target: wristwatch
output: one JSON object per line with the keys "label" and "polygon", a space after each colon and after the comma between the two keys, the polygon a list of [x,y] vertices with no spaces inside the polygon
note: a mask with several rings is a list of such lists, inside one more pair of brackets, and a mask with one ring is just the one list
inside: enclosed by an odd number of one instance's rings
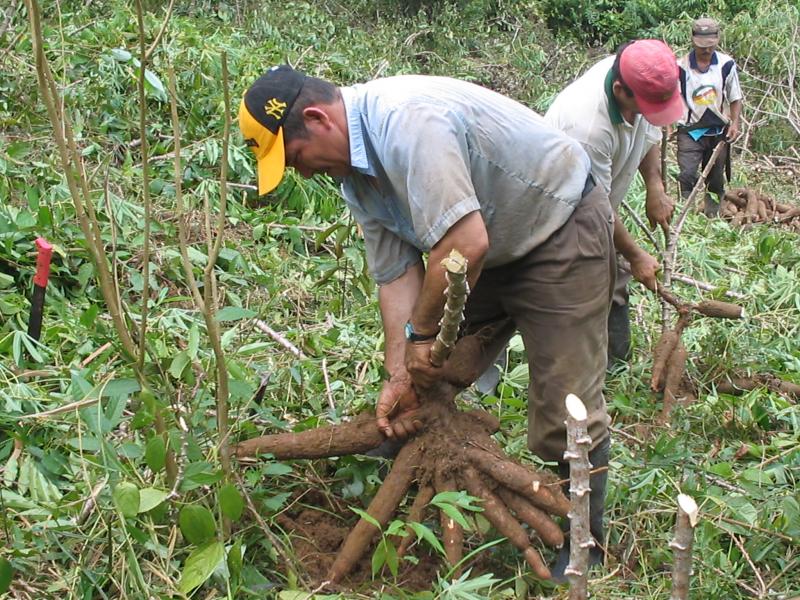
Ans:
{"label": "wristwatch", "polygon": [[407,341],[414,342],[421,342],[428,341],[434,339],[438,335],[438,331],[434,333],[430,334],[420,334],[415,332],[412,324],[409,320],[405,325],[405,336]]}

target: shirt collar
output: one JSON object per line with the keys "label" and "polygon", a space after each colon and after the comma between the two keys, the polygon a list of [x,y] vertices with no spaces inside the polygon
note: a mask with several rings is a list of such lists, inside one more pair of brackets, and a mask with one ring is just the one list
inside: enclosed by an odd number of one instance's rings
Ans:
{"label": "shirt collar", "polygon": [[[689,60],[690,68],[695,70],[700,71],[700,69],[697,62],[695,50],[693,49],[689,54]],[[714,51],[710,61],[710,65],[716,65],[718,62],[717,53],[718,52]]]}
{"label": "shirt collar", "polygon": [[370,162],[365,141],[361,115],[361,111],[357,104],[356,92],[349,86],[340,88],[345,108],[348,128],[350,159],[351,165],[357,172],[371,176],[375,176],[375,171]]}
{"label": "shirt collar", "polygon": [[615,97],[613,93],[613,85],[614,77],[613,79],[612,69],[609,69],[605,79],[605,90],[608,102],[608,109],[611,122],[616,125],[624,122],[622,115]]}

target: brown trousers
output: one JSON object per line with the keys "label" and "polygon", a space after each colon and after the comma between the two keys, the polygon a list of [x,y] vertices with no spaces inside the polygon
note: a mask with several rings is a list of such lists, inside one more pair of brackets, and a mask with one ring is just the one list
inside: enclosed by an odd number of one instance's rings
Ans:
{"label": "brown trousers", "polygon": [[528,448],[546,461],[561,461],[566,447],[565,417],[565,396],[572,392],[585,403],[588,413],[588,431],[592,438],[594,447],[608,437],[608,418],[602,390],[607,360],[607,318],[616,269],[613,241],[613,214],[606,194],[597,186],[582,199],[569,220],[545,242],[516,262],[484,270],[469,297],[465,311],[466,332],[470,333],[491,322],[509,320],[498,332],[486,352],[487,362],[479,372],[483,372],[517,329],[521,332],[528,358],[530,381],[528,395]]}

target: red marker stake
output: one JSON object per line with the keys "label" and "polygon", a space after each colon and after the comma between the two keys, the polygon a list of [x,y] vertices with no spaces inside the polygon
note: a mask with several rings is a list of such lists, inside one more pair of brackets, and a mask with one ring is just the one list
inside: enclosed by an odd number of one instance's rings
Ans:
{"label": "red marker stake", "polygon": [[37,238],[35,242],[38,250],[36,274],[34,278],[34,289],[31,302],[31,308],[28,326],[28,335],[36,340],[40,339],[43,316],[44,299],[50,271],[50,266],[52,254],[52,245],[47,242],[44,238]]}

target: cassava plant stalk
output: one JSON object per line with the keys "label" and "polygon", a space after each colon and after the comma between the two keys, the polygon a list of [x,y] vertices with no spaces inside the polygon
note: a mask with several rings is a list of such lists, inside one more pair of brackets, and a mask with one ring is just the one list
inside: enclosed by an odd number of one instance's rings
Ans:
{"label": "cassava plant stalk", "polygon": [[[112,275],[99,224],[90,195],[89,185],[77,147],[67,113],[59,97],[55,82],[44,53],[40,10],[36,0],[25,0],[30,22],[39,91],[53,129],[53,136],[81,230],[97,275],[97,280],[125,358],[131,365],[142,390],[142,396],[153,397],[141,366],[140,353],[123,314],[123,307],[116,280]],[[156,432],[163,436],[166,432],[163,414],[156,402],[150,404],[154,414]],[[168,483],[174,481],[176,466],[171,449],[166,455],[166,469]]]}
{"label": "cassava plant stalk", "polygon": [[[223,88],[225,107],[219,213],[215,223],[216,227],[213,240],[209,240],[210,249],[207,264],[203,273],[204,290],[201,294],[188,253],[188,240],[185,221],[185,209],[182,192],[182,170],[180,156],[180,126],[177,110],[177,97],[174,68],[169,67],[169,86],[174,144],[174,173],[179,245],[182,265],[194,303],[203,316],[206,326],[208,336],[215,356],[218,441],[221,467],[226,480],[231,480],[231,450],[229,442],[228,401],[228,373],[222,348],[220,328],[216,317],[217,301],[213,290],[215,282],[214,268],[221,246],[225,223],[226,199],[227,155],[230,125],[229,110],[230,104],[228,88],[228,77],[226,55],[222,54]],[[227,519],[223,525],[226,536],[229,530]],[[205,217],[210,223],[210,215],[207,211]]]}
{"label": "cassava plant stalk", "polygon": [[689,600],[689,584],[692,567],[692,551],[694,530],[698,517],[698,508],[693,498],[684,494],[678,494],[678,507],[674,538],[669,544],[673,551],[672,587],[670,600]]}
{"label": "cassava plant stalk", "polygon": [[467,260],[461,253],[454,249],[446,259],[441,263],[445,270],[448,284],[445,294],[447,298],[441,323],[440,331],[431,349],[431,364],[438,367],[442,366],[456,343],[458,332],[463,316],[463,311],[469,291],[467,280]]}
{"label": "cassava plant stalk", "polygon": [[[696,197],[705,187],[705,183],[711,170],[716,162],[723,148],[727,146],[728,142],[722,141],[716,146],[706,166],[701,173],[695,185],[683,206],[675,225],[671,230],[663,258],[663,286],[668,290],[671,285],[672,274],[677,258],[677,245],[678,239],[689,211],[693,205]],[[668,315],[669,309],[666,302],[662,302],[662,325],[664,329],[668,328]]]}
{"label": "cassava plant stalk", "polygon": [[137,365],[139,371],[143,370],[146,353],[146,337],[150,292],[150,243],[151,215],[151,200],[149,190],[149,175],[148,156],[149,144],[147,139],[146,120],[146,114],[145,77],[147,57],[145,42],[143,17],[141,0],[136,0],[136,10],[139,33],[140,61],[138,84],[139,110],[139,118],[142,164],[142,189],[144,209],[143,246],[142,271],[142,302],[140,319],[138,360]]}
{"label": "cassava plant stalk", "polygon": [[54,138],[64,173],[79,223],[86,242],[89,253],[97,271],[98,282],[124,353],[128,359],[136,361],[138,351],[122,314],[121,305],[118,301],[116,286],[109,269],[92,203],[83,171],[80,155],[76,152],[68,117],[60,101],[49,65],[44,54],[39,6],[35,0],[26,0],[30,22],[40,96],[46,108],[53,130]]}
{"label": "cassava plant stalk", "polygon": [[588,457],[592,442],[587,430],[587,411],[582,401],[573,394],[568,394],[565,401],[567,412],[567,449],[563,457],[570,463],[570,500],[571,506],[569,514],[570,524],[570,560],[564,572],[570,583],[569,600],[585,600],[588,596],[587,583],[588,577],[589,551],[595,544],[590,532],[590,478],[591,464]]}

